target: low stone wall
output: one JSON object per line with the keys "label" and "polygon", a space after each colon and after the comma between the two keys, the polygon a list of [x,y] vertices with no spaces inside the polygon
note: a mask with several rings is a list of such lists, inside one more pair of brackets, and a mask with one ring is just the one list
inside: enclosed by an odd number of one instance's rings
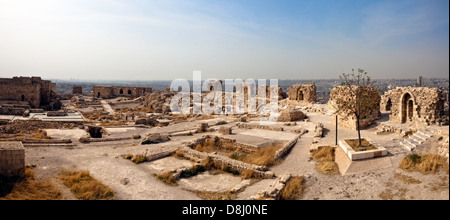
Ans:
{"label": "low stone wall", "polygon": [[260,129],[265,130],[280,131],[284,131],[283,127],[273,126],[264,125],[254,124],[237,124],[238,128],[245,129]]}
{"label": "low stone wall", "polygon": [[21,142],[0,142],[0,176],[9,177],[23,177],[25,172],[25,150]]}
{"label": "low stone wall", "polygon": [[232,170],[235,170],[241,173],[247,170],[253,170],[253,177],[258,178],[273,178],[274,174],[268,170],[268,168],[264,166],[260,166],[249,164],[239,161],[220,155],[211,153],[201,152],[192,149],[188,147],[182,147],[178,149],[177,153],[181,153],[183,157],[193,160],[197,161],[201,161],[205,160],[209,157],[212,162],[217,166],[224,166],[228,167]]}
{"label": "low stone wall", "polygon": [[196,145],[201,144],[208,140],[214,139],[214,141],[219,142],[218,144],[219,146],[224,145],[229,146],[233,146],[232,150],[237,150],[246,153],[251,153],[255,152],[261,148],[259,146],[242,143],[237,142],[235,139],[230,139],[232,138],[213,136],[207,135],[200,138],[189,144],[188,145],[189,148],[193,149]]}
{"label": "low stone wall", "polygon": [[275,153],[274,160],[276,160],[280,159],[289,152],[290,149],[296,144],[298,140],[301,137],[302,133],[295,138],[291,140],[285,144],[284,145],[284,146]]}
{"label": "low stone wall", "polygon": [[81,138],[78,140],[82,143],[101,142],[105,142],[116,141],[129,140],[134,138],[132,137],[122,137],[120,138]]}
{"label": "low stone wall", "polygon": [[285,187],[287,183],[292,177],[290,174],[284,174],[277,178],[277,181],[272,185],[266,189],[261,191],[256,195],[251,197],[250,199],[255,200],[276,200],[280,199],[281,195],[281,192]]}

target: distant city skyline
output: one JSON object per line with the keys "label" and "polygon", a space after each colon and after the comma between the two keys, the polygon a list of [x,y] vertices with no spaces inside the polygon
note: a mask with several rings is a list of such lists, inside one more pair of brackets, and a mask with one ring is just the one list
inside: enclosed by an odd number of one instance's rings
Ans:
{"label": "distant city skyline", "polygon": [[259,78],[304,80],[337,79],[342,72],[351,72],[351,68],[364,68],[373,79],[416,79],[420,76],[427,78],[449,78],[449,0],[342,0],[338,1],[326,0],[241,0],[169,0],[165,1],[111,0],[0,0],[0,77],[27,76],[40,76],[47,79],[114,80],[172,80],[177,78],[192,79],[192,71],[202,70],[202,78],[235,79]]}

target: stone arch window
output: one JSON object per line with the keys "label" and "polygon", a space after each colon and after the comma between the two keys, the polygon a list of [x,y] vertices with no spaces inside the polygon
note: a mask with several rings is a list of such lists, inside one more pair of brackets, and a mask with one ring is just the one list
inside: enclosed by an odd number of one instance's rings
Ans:
{"label": "stone arch window", "polygon": [[120,89],[120,93],[121,95],[125,93],[124,92],[123,89]]}
{"label": "stone arch window", "polygon": [[128,93],[130,96],[132,93],[132,92],[129,88]]}
{"label": "stone arch window", "polygon": [[99,92],[98,91],[97,97],[100,98],[101,97],[101,93]]}
{"label": "stone arch window", "polygon": [[405,123],[409,121],[412,121],[414,114],[414,102],[412,96],[408,93],[407,93],[403,95],[401,106],[401,113],[402,123]]}
{"label": "stone arch window", "polygon": [[25,101],[25,96],[23,95],[21,95],[21,101]]}

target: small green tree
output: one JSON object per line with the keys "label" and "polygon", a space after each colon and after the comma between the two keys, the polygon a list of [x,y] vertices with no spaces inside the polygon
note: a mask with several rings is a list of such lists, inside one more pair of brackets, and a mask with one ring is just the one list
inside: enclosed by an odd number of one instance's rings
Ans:
{"label": "small green tree", "polygon": [[335,102],[337,110],[337,114],[344,117],[344,119],[349,118],[347,117],[355,116],[356,120],[358,135],[359,143],[360,147],[362,143],[360,128],[360,119],[364,118],[373,112],[373,107],[377,105],[371,97],[372,93],[377,90],[373,86],[374,81],[371,80],[371,79],[363,69],[358,68],[355,73],[355,69],[352,69],[352,73],[350,74],[343,73],[340,77],[341,81],[341,92],[349,94],[346,96],[339,96]]}

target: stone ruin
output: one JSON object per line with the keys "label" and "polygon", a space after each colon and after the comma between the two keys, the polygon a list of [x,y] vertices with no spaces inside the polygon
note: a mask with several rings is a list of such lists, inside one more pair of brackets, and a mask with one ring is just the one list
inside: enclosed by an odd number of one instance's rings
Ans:
{"label": "stone ruin", "polygon": [[152,92],[152,88],[140,87],[134,87],[114,86],[94,86],[93,89],[93,96],[99,98],[107,99],[121,97],[125,97],[136,98],[140,96],[144,96],[147,94],[151,94]]}
{"label": "stone ruin", "polygon": [[[360,119],[360,129],[366,128],[373,124],[373,122],[381,118],[380,107],[379,109],[381,97],[378,91],[374,86],[369,87],[367,96],[369,97],[368,104],[370,111],[366,116]],[[350,94],[349,88],[344,86],[338,86],[333,89],[330,94],[330,99],[328,105],[330,109],[336,111],[338,102],[350,102],[355,99]],[[347,115],[348,111],[346,112],[342,112],[338,113],[338,122],[339,126],[355,130],[357,129],[356,117],[353,114],[348,117],[344,117]]]}
{"label": "stone ruin", "polygon": [[0,114],[5,114],[22,115],[28,109],[37,109],[39,108],[47,110],[58,110],[62,107],[60,101],[61,97],[56,94],[56,84],[47,80],[43,80],[39,77],[14,77],[12,78],[0,78],[0,110]]}
{"label": "stone ruin", "polygon": [[390,121],[401,123],[406,123],[411,122],[418,126],[425,126],[433,124],[439,124],[441,121],[441,115],[444,109],[444,99],[442,91],[436,88],[416,87],[398,87],[398,88],[388,91],[382,96],[381,103],[381,110],[391,112]]}
{"label": "stone ruin", "polygon": [[301,111],[299,110],[295,110],[291,109],[293,110],[286,110],[281,112],[278,118],[278,122],[292,122],[305,119],[306,115]]}
{"label": "stone ruin", "polygon": [[82,90],[82,86],[73,86],[73,95],[79,95],[83,94]]}
{"label": "stone ruin", "polygon": [[314,83],[309,83],[307,84],[297,84],[290,87],[288,92],[287,95],[290,100],[298,101],[299,103],[304,104],[314,104],[316,101],[316,87]]}
{"label": "stone ruin", "polygon": [[0,142],[0,177],[14,178],[15,177],[23,177],[25,174],[25,149],[21,142]]}

